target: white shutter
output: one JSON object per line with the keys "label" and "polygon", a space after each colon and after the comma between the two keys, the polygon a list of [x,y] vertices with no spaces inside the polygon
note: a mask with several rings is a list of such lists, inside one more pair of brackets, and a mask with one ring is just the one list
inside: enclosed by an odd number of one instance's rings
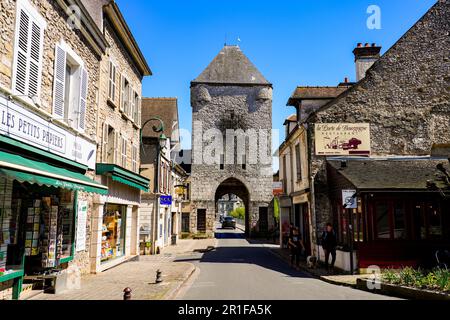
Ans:
{"label": "white shutter", "polygon": [[133,120],[134,120],[135,104],[135,95],[134,90],[131,89],[131,86],[130,88],[130,100],[129,117]]}
{"label": "white shutter", "polygon": [[109,125],[105,123],[103,123],[102,138],[102,162],[104,163],[108,162],[108,141]]}
{"label": "white shutter", "polygon": [[83,68],[81,71],[80,88],[79,110],[78,117],[78,129],[83,131],[85,130],[86,110],[87,104],[88,82],[88,77],[87,70]]}
{"label": "white shutter", "polygon": [[137,99],[137,107],[136,105],[137,111],[137,123],[140,128],[141,125],[141,112],[142,106],[141,99],[139,96]]}
{"label": "white shutter", "polygon": [[119,107],[121,111],[124,111],[125,99],[125,78],[122,74],[121,76],[121,92],[120,103],[120,107]]}
{"label": "white shutter", "polygon": [[12,88],[15,93],[19,95],[37,96],[38,98],[40,91],[40,87],[42,67],[42,57],[43,37],[44,27],[33,18],[27,11],[20,7],[17,12],[17,17],[15,45],[15,62],[13,72],[13,83]]}
{"label": "white shutter", "polygon": [[28,96],[39,96],[41,78],[42,60],[43,33],[43,29],[37,24],[33,21],[31,25],[30,53],[29,68]]}
{"label": "white shutter", "polygon": [[62,47],[57,44],[55,50],[55,65],[54,78],[53,101],[53,114],[57,116],[57,118],[63,119],[66,115],[64,113],[65,86],[66,66],[66,51]]}
{"label": "white shutter", "polygon": [[114,164],[119,164],[119,160],[120,144],[120,133],[116,131],[114,133],[114,153],[113,160]]}

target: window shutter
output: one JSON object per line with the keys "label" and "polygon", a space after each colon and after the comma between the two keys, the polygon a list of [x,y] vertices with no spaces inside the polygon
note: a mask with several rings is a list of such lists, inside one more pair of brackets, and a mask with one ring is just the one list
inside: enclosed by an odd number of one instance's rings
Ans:
{"label": "window shutter", "polygon": [[20,95],[37,96],[38,98],[40,91],[40,87],[42,67],[43,27],[25,10],[21,8],[18,10],[15,45],[15,63],[14,68],[13,83],[12,87],[14,92]]}
{"label": "window shutter", "polygon": [[64,113],[65,84],[66,68],[66,52],[62,47],[57,44],[55,50],[55,60],[54,83],[54,88],[53,93],[54,91],[53,104],[53,114],[57,116],[58,118],[62,119],[66,116]]}
{"label": "window shutter", "polygon": [[16,36],[16,55],[15,78],[14,85],[13,87],[16,92],[24,96],[26,93],[27,84],[26,83],[28,78],[27,73],[27,61],[29,48],[28,43],[29,26],[30,22],[30,18],[27,13],[20,9],[19,21],[18,26],[18,33]]}
{"label": "window shutter", "polygon": [[28,95],[33,96],[39,96],[39,91],[41,78],[42,60],[42,51],[43,33],[43,29],[38,25],[34,22],[32,22],[31,27],[30,50],[29,72]]}
{"label": "window shutter", "polygon": [[78,119],[78,129],[82,130],[83,131],[85,130],[85,126],[86,110],[87,105],[88,83],[88,77],[87,70],[83,68],[81,71],[80,92],[79,108]]}
{"label": "window shutter", "polygon": [[121,76],[121,92],[120,103],[120,107],[119,107],[121,111],[124,111],[125,93],[125,78],[122,74]]}
{"label": "window shutter", "polygon": [[130,87],[130,106],[129,115],[132,120],[134,120],[135,103],[135,96],[134,92]]}
{"label": "window shutter", "polygon": [[114,133],[114,153],[113,160],[114,164],[119,164],[119,152],[121,151],[120,148],[120,133],[116,131]]}
{"label": "window shutter", "polygon": [[102,162],[105,163],[108,161],[108,141],[109,125],[105,123],[103,123],[102,138]]}
{"label": "window shutter", "polygon": [[137,111],[137,123],[140,128],[141,124],[141,99],[139,96],[137,99],[137,107],[136,105]]}

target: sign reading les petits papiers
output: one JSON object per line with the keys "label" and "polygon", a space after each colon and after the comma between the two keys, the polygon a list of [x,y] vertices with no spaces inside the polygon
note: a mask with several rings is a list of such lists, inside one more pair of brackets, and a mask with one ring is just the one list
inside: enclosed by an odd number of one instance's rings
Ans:
{"label": "sign reading les petits papiers", "polygon": [[370,143],[370,123],[315,123],[315,151],[316,155],[370,155],[371,150]]}

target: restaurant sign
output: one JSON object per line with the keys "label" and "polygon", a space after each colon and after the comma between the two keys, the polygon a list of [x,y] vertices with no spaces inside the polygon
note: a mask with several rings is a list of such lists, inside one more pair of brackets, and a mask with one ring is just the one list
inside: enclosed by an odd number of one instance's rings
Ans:
{"label": "restaurant sign", "polygon": [[316,155],[370,155],[370,124],[366,123],[315,123],[315,151]]}
{"label": "restaurant sign", "polygon": [[95,169],[96,157],[96,145],[90,142],[85,139],[67,131],[44,119],[15,103],[0,96],[0,134],[7,136],[60,156],[87,166],[91,169]]}

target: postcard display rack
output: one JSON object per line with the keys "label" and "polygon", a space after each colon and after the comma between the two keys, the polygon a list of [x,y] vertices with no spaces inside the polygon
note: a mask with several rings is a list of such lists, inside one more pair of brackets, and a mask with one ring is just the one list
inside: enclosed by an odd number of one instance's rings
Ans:
{"label": "postcard display rack", "polygon": [[18,231],[17,224],[18,226],[18,207],[20,207],[20,200],[13,200],[12,197],[13,182],[4,178],[0,178],[0,275],[5,273],[7,268],[7,262],[8,246],[17,243]]}

